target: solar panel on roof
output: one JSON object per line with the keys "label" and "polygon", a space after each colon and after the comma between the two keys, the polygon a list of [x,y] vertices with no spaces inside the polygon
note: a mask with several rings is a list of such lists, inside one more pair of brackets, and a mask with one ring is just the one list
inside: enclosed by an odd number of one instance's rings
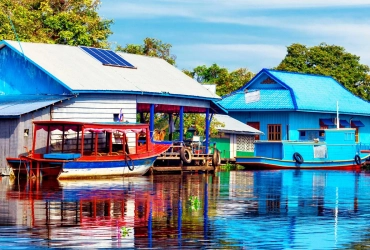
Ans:
{"label": "solar panel on roof", "polygon": [[114,66],[130,68],[135,68],[133,65],[114,52],[110,50],[107,50],[98,48],[94,48],[82,46],[79,47],[98,60],[104,65],[110,66]]}

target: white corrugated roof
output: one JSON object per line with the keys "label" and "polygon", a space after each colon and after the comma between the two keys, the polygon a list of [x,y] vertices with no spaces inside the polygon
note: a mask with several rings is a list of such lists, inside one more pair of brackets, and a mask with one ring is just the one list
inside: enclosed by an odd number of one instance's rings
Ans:
{"label": "white corrugated roof", "polygon": [[124,53],[118,53],[126,60],[135,66],[136,69],[106,66],[78,47],[65,45],[53,44],[31,43],[21,42],[21,49],[18,42],[8,40],[3,42],[22,53],[22,49],[25,56],[58,80],[73,92],[99,91],[118,92],[141,92],[146,93],[190,96],[211,99],[220,99],[220,97],[203,87],[202,85],[162,59],[158,58]]}
{"label": "white corrugated roof", "polygon": [[228,133],[241,134],[262,134],[264,133],[260,131],[231,117],[227,115],[220,115],[218,114],[213,116],[218,121],[224,123],[224,125],[226,126],[217,128],[220,132]]}

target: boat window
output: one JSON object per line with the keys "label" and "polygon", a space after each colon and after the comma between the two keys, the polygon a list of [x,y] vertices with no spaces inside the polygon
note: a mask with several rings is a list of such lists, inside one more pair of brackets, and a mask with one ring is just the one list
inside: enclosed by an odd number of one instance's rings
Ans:
{"label": "boat window", "polygon": [[306,135],[306,131],[300,131],[300,135],[301,137],[305,137]]}

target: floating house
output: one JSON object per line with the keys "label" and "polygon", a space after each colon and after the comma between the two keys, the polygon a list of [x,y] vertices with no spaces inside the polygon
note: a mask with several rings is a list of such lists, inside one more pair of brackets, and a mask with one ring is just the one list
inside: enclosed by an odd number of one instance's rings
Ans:
{"label": "floating house", "polygon": [[210,140],[211,144],[216,144],[217,149],[220,151],[221,159],[224,161],[235,161],[235,156],[253,156],[254,152],[254,146],[255,138],[261,136],[262,132],[227,115],[222,115],[218,114],[213,116],[218,121],[225,125],[217,128],[218,132],[218,136],[212,136]]}
{"label": "floating house", "polygon": [[274,141],[289,140],[299,140],[302,135],[299,129],[319,129],[334,128],[338,127],[343,128],[355,128],[355,140],[360,144],[370,144],[370,103],[354,95],[331,77],[318,75],[313,75],[280,71],[263,69],[250,81],[238,90],[224,97],[219,103],[223,107],[228,110],[229,115],[238,120],[263,132],[257,139]]}
{"label": "floating house", "polygon": [[[143,119],[150,120],[150,126],[151,136],[154,131],[154,113],[178,114],[181,122],[184,113],[206,113],[206,122],[209,126],[213,113],[226,113],[216,102],[221,98],[208,90],[175,67],[169,64],[165,60],[157,58],[123,53],[116,53],[109,50],[53,44],[29,43],[4,40],[0,42],[0,173],[8,174],[5,157],[15,157],[28,151],[31,147],[33,132],[32,122],[36,120],[59,120],[89,122],[110,122],[119,121],[136,122],[138,113]],[[134,136],[131,140],[131,147],[135,145]]]}

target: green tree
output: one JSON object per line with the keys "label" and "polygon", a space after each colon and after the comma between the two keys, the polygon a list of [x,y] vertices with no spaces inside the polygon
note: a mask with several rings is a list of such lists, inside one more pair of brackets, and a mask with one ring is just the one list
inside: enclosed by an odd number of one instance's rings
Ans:
{"label": "green tree", "polygon": [[287,55],[275,69],[296,72],[325,75],[333,77],[335,79],[350,91],[356,95],[368,100],[370,96],[369,89],[370,91],[369,80],[369,66],[359,63],[360,57],[347,52],[346,52],[344,48],[336,45],[327,45],[326,43],[322,43],[317,46],[309,47],[299,44],[293,44],[287,47]]}
{"label": "green tree", "polygon": [[193,71],[184,70],[183,72],[193,78],[199,82],[203,84],[216,84],[216,94],[222,96],[227,94],[240,88],[255,75],[246,68],[240,68],[234,71],[230,72],[225,68],[221,68],[216,64],[212,64],[209,68],[205,65],[199,66],[193,69]]}
{"label": "green tree", "polygon": [[167,43],[163,43],[161,40],[153,38],[145,38],[142,45],[132,44],[128,44],[124,47],[117,45],[116,50],[117,51],[148,56],[161,58],[165,60],[172,65],[175,65],[176,61],[176,56],[172,55],[170,51],[172,47],[172,45]]}
{"label": "green tree", "polygon": [[[100,18],[97,12],[100,5],[100,0],[25,0],[21,1],[7,0],[0,1],[0,40],[17,40],[16,33],[20,41],[64,44],[73,45],[81,45],[105,48],[110,47],[107,38],[112,32],[109,28],[113,21]],[[16,31],[14,34],[13,26]]]}

